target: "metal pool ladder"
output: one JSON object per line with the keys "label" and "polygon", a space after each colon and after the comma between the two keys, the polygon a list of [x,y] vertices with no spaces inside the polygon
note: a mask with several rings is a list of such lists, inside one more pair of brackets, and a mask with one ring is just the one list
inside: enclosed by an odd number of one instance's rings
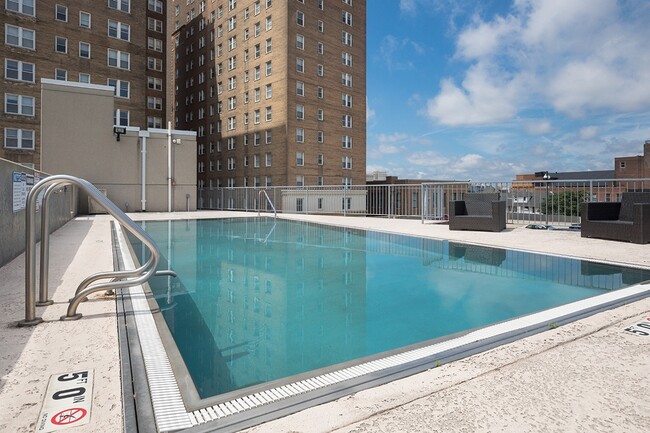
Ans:
{"label": "metal pool ladder", "polygon": [[274,218],[277,218],[277,213],[276,209],[267,193],[265,189],[260,189],[258,193],[258,216],[260,216],[261,209],[261,205],[262,199],[261,201],[262,194],[266,197],[266,202],[270,205],[274,212]]}
{"label": "metal pool ladder", "polygon": [[[74,185],[84,191],[97,202],[127,230],[148,247],[151,253],[146,262],[136,269],[110,272],[102,272],[91,275],[80,283],[73,298],[69,302],[67,313],[60,320],[77,320],[83,316],[76,311],[79,304],[91,294],[98,291],[129,287],[142,284],[155,275],[167,275],[176,276],[175,272],[170,270],[155,272],[160,258],[160,253],[152,238],[93,185],[86,180],[68,175],[54,175],[46,178],[37,183],[30,191],[27,197],[26,214],[25,279],[25,320],[18,322],[18,326],[32,326],[42,322],[42,318],[36,316],[36,306],[50,305],[54,302],[48,299],[49,232],[49,209],[48,202],[51,194],[68,185]],[[39,300],[35,303],[35,269],[36,261],[35,218],[37,198],[43,190],[41,217],[41,260],[39,286]],[[109,279],[112,281],[90,285],[100,279]]]}

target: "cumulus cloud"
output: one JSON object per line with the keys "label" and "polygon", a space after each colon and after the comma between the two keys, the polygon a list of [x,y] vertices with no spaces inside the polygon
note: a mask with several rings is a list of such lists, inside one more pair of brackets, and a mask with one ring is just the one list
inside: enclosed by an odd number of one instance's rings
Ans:
{"label": "cumulus cloud", "polygon": [[427,102],[427,112],[429,116],[442,124],[451,126],[484,124],[502,121],[509,119],[517,113],[517,97],[519,85],[516,80],[507,80],[498,81],[487,67],[481,63],[470,68],[460,86],[456,85],[452,80],[448,79],[441,82],[441,93]]}
{"label": "cumulus cloud", "polygon": [[549,120],[543,119],[545,120],[533,120],[526,122],[525,127],[526,132],[530,135],[540,135],[548,133],[552,131],[552,126]]}
{"label": "cumulus cloud", "polygon": [[647,78],[647,71],[650,67],[650,52],[647,48],[650,32],[647,22],[650,17],[650,9],[641,2],[631,1],[633,6],[614,0],[592,0],[588,2],[557,0],[515,0],[509,13],[486,20],[477,15],[457,35],[454,62],[468,62],[458,77],[447,77],[440,81],[438,94],[426,102],[427,114],[436,123],[453,126],[473,125],[500,122],[512,119],[528,108],[531,101],[572,118],[580,118],[600,110],[615,112],[650,109],[650,82]]}
{"label": "cumulus cloud", "polygon": [[590,140],[596,137],[598,137],[597,136],[599,132],[599,128],[595,126],[586,126],[588,127],[583,127],[579,132],[579,137],[583,140]]}

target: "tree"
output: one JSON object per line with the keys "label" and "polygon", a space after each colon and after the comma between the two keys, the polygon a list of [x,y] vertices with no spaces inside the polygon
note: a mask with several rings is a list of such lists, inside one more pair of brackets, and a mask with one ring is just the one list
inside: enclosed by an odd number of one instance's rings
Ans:
{"label": "tree", "polygon": [[[585,191],[566,190],[561,192],[549,194],[548,201],[548,213],[553,215],[568,216],[580,216],[580,209],[583,202],[587,201],[588,195]],[[541,202],[540,211],[545,214],[547,211],[547,203],[545,198]]]}

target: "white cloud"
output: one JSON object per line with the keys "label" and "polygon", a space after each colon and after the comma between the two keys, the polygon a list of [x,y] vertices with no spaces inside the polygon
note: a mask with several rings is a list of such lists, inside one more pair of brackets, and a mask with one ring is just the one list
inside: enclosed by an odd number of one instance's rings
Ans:
{"label": "white cloud", "polygon": [[434,98],[429,100],[427,104],[427,114],[439,123],[450,126],[487,124],[507,120],[517,113],[517,97],[519,85],[515,80],[503,80],[499,82],[493,79],[494,75],[484,64],[477,64],[469,69],[460,87],[448,79],[443,81],[441,85],[441,92]]}
{"label": "white cloud", "polygon": [[583,140],[589,140],[593,139],[597,136],[599,132],[599,128],[596,126],[589,126],[587,127],[583,127],[579,132],[579,137]]}
{"label": "white cloud", "polygon": [[509,13],[486,20],[477,16],[457,35],[454,62],[470,62],[457,78],[449,77],[441,79],[439,93],[427,102],[427,113],[432,120],[440,124],[456,126],[497,123],[513,119],[529,108],[531,102],[576,119],[600,111],[619,112],[650,109],[650,82],[647,78],[647,72],[650,68],[650,52],[647,48],[647,42],[650,38],[650,8],[642,2],[618,2],[614,0],[569,1],[563,0],[516,0]]}
{"label": "white cloud", "polygon": [[400,39],[392,35],[387,35],[382,40],[379,49],[379,55],[381,59],[387,66],[391,70],[400,71],[414,69],[415,65],[413,60],[417,56],[425,55],[425,48],[419,43],[408,38],[404,38]]}
{"label": "white cloud", "polygon": [[542,120],[534,120],[526,122],[524,127],[526,131],[529,135],[540,135],[548,133],[552,131],[552,126],[549,120],[544,119]]}
{"label": "white cloud", "polygon": [[414,13],[416,10],[416,1],[414,0],[400,0],[400,4],[399,6],[401,11],[407,13]]}
{"label": "white cloud", "polygon": [[367,122],[372,119],[375,115],[376,114],[375,110],[371,109],[369,105],[368,99],[366,96],[366,122]]}

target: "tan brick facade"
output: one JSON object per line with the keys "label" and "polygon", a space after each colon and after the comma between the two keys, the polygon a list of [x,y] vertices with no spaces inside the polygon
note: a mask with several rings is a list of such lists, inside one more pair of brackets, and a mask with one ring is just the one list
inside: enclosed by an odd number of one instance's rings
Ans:
{"label": "tan brick facade", "polygon": [[366,2],[361,0],[347,1],[238,1],[190,2],[176,0],[171,3],[170,23],[177,41],[170,49],[170,58],[176,58],[176,81],[170,88],[176,89],[175,100],[170,99],[169,110],[174,110],[175,128],[197,130],[199,186],[209,187],[287,185],[340,185],[344,182],[358,185],[365,183],[366,153],[366,97],[365,74]]}
{"label": "tan brick facade", "polygon": [[[32,115],[8,114],[6,104],[0,116],[0,133],[3,145],[0,149],[0,157],[40,167],[41,146],[47,146],[47,138],[40,135],[40,78],[64,79],[75,82],[89,79],[91,84],[107,85],[110,78],[122,85],[123,98],[116,98],[115,108],[129,112],[129,125],[147,129],[148,120],[158,123],[150,126],[163,127],[166,119],[165,86],[166,17],[165,1],[135,0],[102,0],[91,2],[79,0],[33,1],[34,9],[30,9],[30,3],[23,0],[4,1],[1,55],[4,60],[4,72],[0,85],[4,103],[8,95],[32,98],[35,106]],[[15,149],[7,140],[7,127],[11,133],[17,129],[24,131],[34,131],[33,149]],[[11,62],[10,69],[15,65],[34,65],[31,80],[15,79],[6,62]],[[129,63],[123,68],[109,66],[109,49],[119,57],[121,53],[128,53]],[[16,31],[20,34],[33,35],[35,43],[30,47],[12,45]],[[107,128],[113,123],[113,119],[107,119]],[[75,131],[71,124],[71,135]]]}

